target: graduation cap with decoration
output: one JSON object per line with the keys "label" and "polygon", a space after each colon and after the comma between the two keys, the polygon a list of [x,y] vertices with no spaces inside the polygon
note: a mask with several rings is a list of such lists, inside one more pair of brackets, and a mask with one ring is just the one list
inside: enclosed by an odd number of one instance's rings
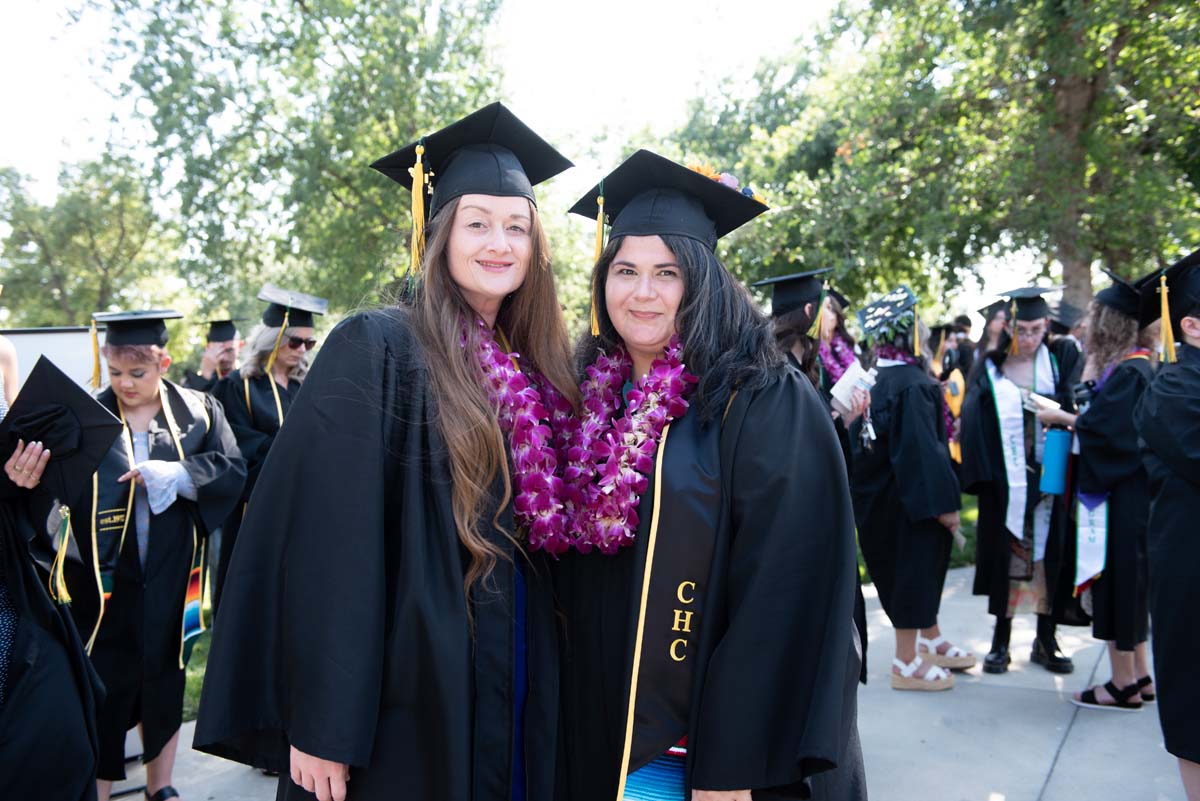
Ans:
{"label": "graduation cap with decoration", "polygon": [[[11,409],[0,424],[0,439],[4,453],[12,454],[19,439],[26,443],[41,442],[51,454],[37,489],[46,491],[61,504],[62,529],[59,535],[59,544],[51,571],[50,584],[53,596],[61,603],[70,603],[70,597],[63,579],[63,569],[69,541],[70,507],[91,485],[91,476],[122,430],[122,422],[43,355],[34,366]],[[0,480],[9,481],[4,475]]]}
{"label": "graduation cap with decoration", "polygon": [[[500,103],[496,102],[482,108],[442,129],[427,135],[373,162],[370,166],[410,190],[412,195],[411,275],[419,275],[424,246],[425,222],[451,201],[468,194],[526,198],[536,206],[533,187],[574,165]],[[430,194],[430,204],[426,209],[426,194]]]}
{"label": "graduation cap with decoration", "polygon": [[[666,235],[691,238],[713,251],[718,240],[768,210],[764,199],[748,187],[741,187],[735,177],[699,165],[685,166],[643,148],[630,156],[573,205],[569,212],[597,220],[594,261],[598,261],[604,245],[604,224],[611,219],[610,237]],[[593,286],[592,313],[592,333],[598,334],[595,290]]]}
{"label": "graduation cap with decoration", "polygon": [[[918,299],[907,286],[901,285],[883,297],[858,311],[857,316],[866,340],[872,344],[880,340],[889,341],[901,334],[917,330],[918,313],[917,308]],[[912,336],[913,355],[920,357],[921,353],[919,336]]]}
{"label": "graduation cap with decoration", "polygon": [[101,370],[98,331],[98,323],[106,326],[105,346],[149,345],[161,347],[165,346],[169,339],[165,321],[172,319],[179,319],[184,316],[177,311],[166,309],[150,309],[152,310],[132,311],[100,312],[92,314],[91,331],[93,350],[93,373],[91,382],[94,389],[99,389],[101,385]]}
{"label": "graduation cap with decoration", "polygon": [[1139,282],[1144,298],[1150,301],[1157,301],[1162,325],[1161,337],[1164,358],[1171,363],[1177,360],[1174,329],[1180,326],[1183,318],[1200,305],[1200,250],[1196,250],[1158,273],[1146,277]]}
{"label": "graduation cap with decoration", "polygon": [[269,373],[275,361],[285,330],[290,327],[312,327],[314,323],[314,315],[324,315],[328,309],[328,300],[292,290],[283,289],[266,283],[256,299],[269,303],[260,318],[265,325],[279,328],[266,368]]}

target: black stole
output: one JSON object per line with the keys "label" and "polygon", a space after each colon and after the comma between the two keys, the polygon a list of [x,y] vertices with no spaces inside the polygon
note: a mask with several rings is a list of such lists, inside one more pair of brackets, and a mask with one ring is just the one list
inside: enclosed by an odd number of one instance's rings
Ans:
{"label": "black stole", "polygon": [[655,460],[655,469],[639,508],[638,546],[644,567],[635,577],[633,597],[636,622],[621,781],[622,793],[625,776],[654,760],[688,734],[692,689],[699,652],[700,618],[707,604],[707,590],[722,508],[720,465],[720,426],[717,422],[702,428],[694,414],[686,414],[665,430]]}

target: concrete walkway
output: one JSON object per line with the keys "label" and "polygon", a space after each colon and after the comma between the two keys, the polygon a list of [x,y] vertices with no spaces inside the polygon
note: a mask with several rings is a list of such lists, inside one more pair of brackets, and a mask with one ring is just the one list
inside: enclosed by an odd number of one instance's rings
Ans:
{"label": "concrete walkway", "polygon": [[[1103,645],[1091,638],[1088,629],[1063,628],[1059,641],[1077,665],[1072,676],[1056,676],[1026,661],[1034,635],[1034,616],[1015,619],[1012,646],[1015,661],[1007,675],[983,675],[978,668],[957,677],[957,687],[946,693],[929,694],[891,691],[887,676],[894,644],[890,627],[871,586],[866,589],[871,648],[869,684],[861,689],[859,720],[871,800],[877,801],[1186,801],[1174,758],[1165,752],[1154,705],[1133,714],[1080,709],[1069,702],[1071,693],[1110,678]],[[267,801],[274,798],[276,782],[249,768],[190,751],[192,724],[184,727],[175,783],[186,801]],[[940,620],[944,633],[954,642],[982,656],[990,647],[991,625],[984,599],[969,594],[973,568],[952,570],[947,581]],[[139,766],[129,776],[140,785],[142,772]]]}

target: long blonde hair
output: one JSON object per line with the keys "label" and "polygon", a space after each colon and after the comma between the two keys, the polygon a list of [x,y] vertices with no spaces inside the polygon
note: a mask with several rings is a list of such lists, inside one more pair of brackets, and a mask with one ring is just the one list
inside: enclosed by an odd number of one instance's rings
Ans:
{"label": "long blonde hair", "polygon": [[[245,349],[248,354],[241,368],[242,375],[251,378],[258,378],[266,374],[266,365],[279,334],[279,327],[272,327],[259,322],[247,336]],[[300,361],[288,373],[289,378],[302,383],[308,371],[310,354],[306,352]],[[286,339],[294,333],[295,327],[288,327],[283,333],[283,338],[280,342],[280,348],[287,347]]]}
{"label": "long blonde hair", "polygon": [[[452,510],[457,533],[472,560],[464,580],[464,591],[468,593],[476,582],[487,578],[504,552],[480,533],[480,521],[497,473],[503,478],[503,493],[492,521],[499,529],[499,514],[513,496],[504,437],[498,424],[497,413],[484,390],[484,376],[473,353],[477,344],[475,328],[467,325],[468,347],[461,344],[465,322],[477,316],[450,274],[447,252],[458,204],[455,199],[438,212],[427,225],[428,239],[422,265],[422,281],[413,305],[415,328],[426,353],[440,427],[447,446],[452,483]],[[578,392],[573,380],[567,330],[557,298],[548,244],[535,207],[531,204],[531,260],[524,283],[502,303],[496,322],[516,351],[576,406]]]}

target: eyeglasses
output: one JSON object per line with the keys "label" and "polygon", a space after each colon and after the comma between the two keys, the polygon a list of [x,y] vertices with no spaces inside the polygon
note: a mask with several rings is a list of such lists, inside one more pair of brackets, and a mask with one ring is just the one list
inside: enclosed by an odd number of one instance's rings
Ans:
{"label": "eyeglasses", "polygon": [[301,347],[305,347],[311,351],[316,347],[318,341],[314,338],[304,338],[292,336],[288,336],[288,346],[292,349],[300,349]]}

